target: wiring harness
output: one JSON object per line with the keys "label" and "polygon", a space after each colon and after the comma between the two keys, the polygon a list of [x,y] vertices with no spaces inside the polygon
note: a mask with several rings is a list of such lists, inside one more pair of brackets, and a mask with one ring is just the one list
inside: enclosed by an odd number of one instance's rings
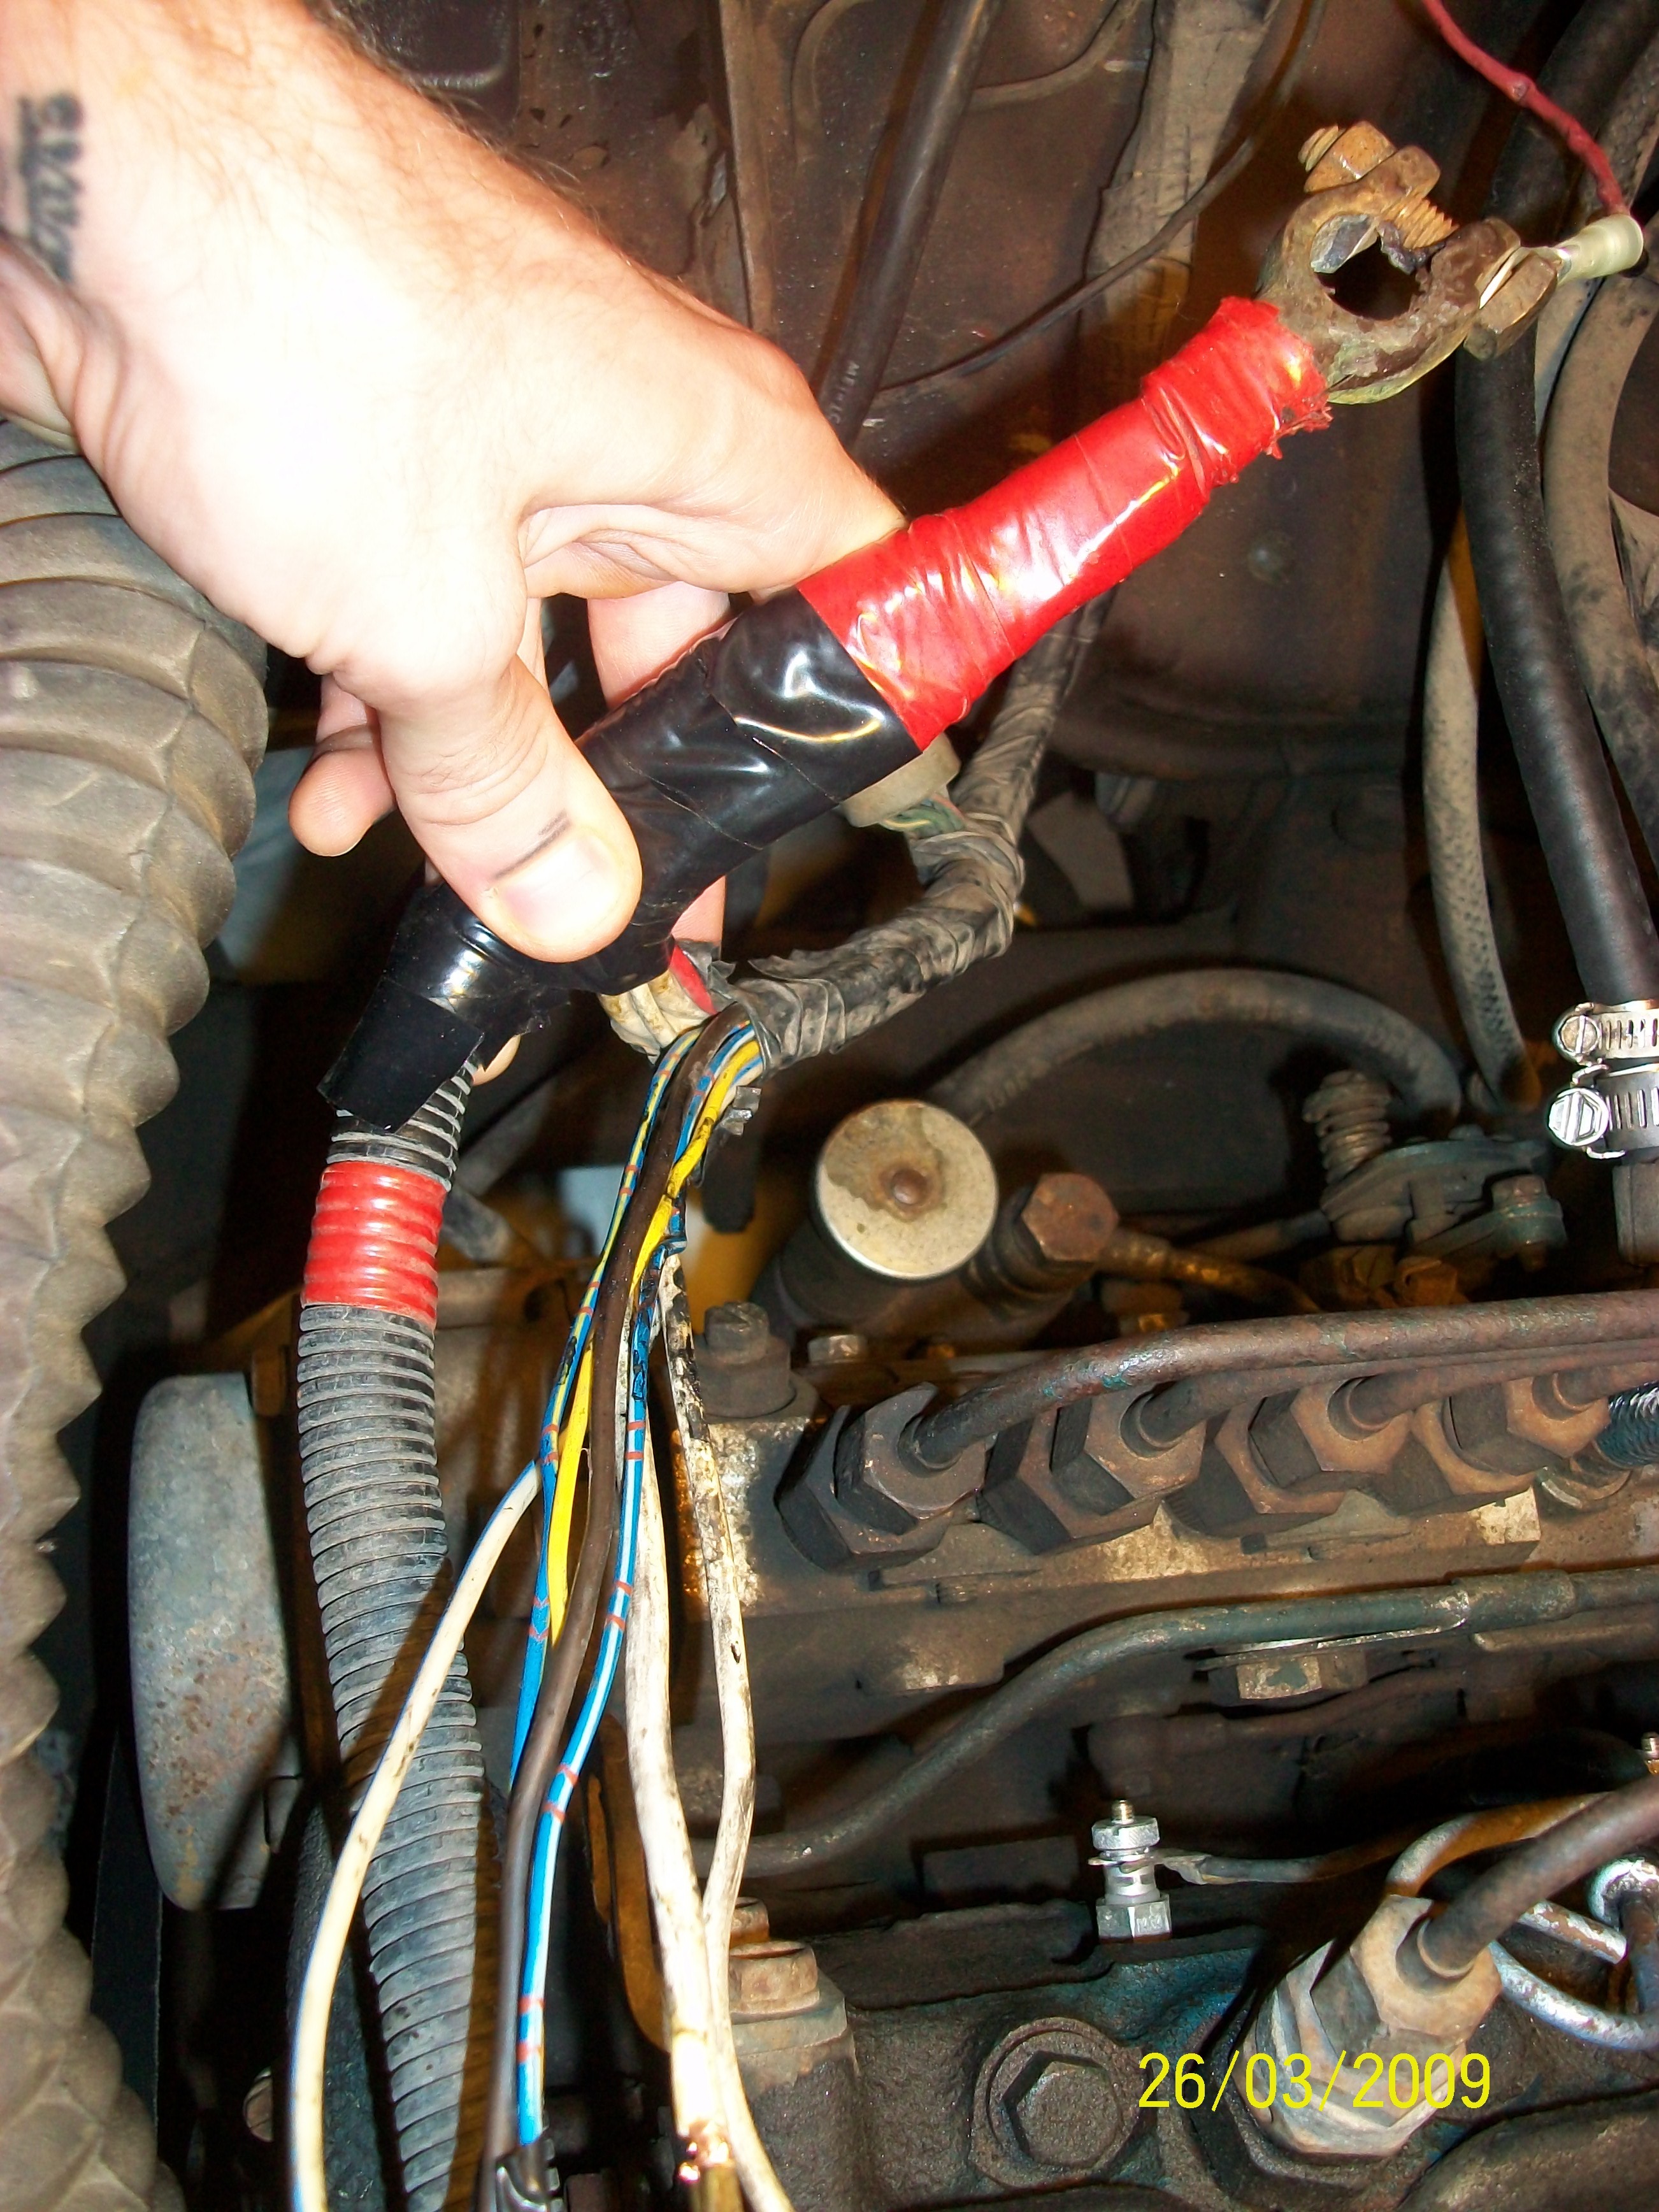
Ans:
{"label": "wiring harness", "polygon": [[[602,1252],[564,1351],[545,1413],[538,1453],[495,1510],[440,1618],[343,1844],[307,1968],[295,2029],[290,2093],[292,2198],[297,2212],[325,2212],[323,2074],[332,1996],[363,1885],[492,1572],[519,1522],[539,1502],[543,1535],[515,1738],[502,1885],[500,1990],[491,2057],[479,2203],[494,2207],[501,2172],[514,2202],[545,2201],[551,2188],[543,2141],[544,2015],[554,1880],[568,1809],[617,1679],[644,1543],[646,1582],[655,1595],[641,1613],[647,1681],[661,1692],[629,1699],[630,1756],[673,1802],[641,1820],[655,1889],[673,1895],[672,1869],[661,1867],[665,1833],[678,1819],[684,1867],[691,1863],[667,1753],[667,1571],[647,1433],[647,1380],[653,1339],[662,1311],[679,1352],[670,1363],[681,1429],[705,1445],[675,1256],[683,1243],[683,1202],[719,1122],[761,1070],[755,1032],[734,1007],[669,1048],[657,1068]],[[724,1960],[752,1808],[753,1749],[739,1613],[721,1636],[722,1709],[735,1801],[723,1815],[708,1923],[693,1879],[678,1917],[659,1908],[676,2118],[687,2178],[730,2169],[763,2212],[787,2212],[743,2099],[725,2001]],[[722,1514],[692,1481],[707,1585],[735,1613],[735,1577]],[[598,1650],[574,1723],[569,1712],[597,1624]],[[580,1540],[573,1542],[584,1468],[586,1505]],[[331,1189],[319,1209],[333,1234]]]}

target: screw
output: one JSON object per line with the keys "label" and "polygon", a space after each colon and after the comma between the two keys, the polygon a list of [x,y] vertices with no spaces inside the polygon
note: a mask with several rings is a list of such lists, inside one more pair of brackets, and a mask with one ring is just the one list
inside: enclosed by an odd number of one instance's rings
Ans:
{"label": "screw", "polygon": [[933,1182],[923,1171],[912,1165],[901,1164],[890,1171],[884,1181],[885,1193],[895,1206],[906,1212],[915,1211],[927,1202],[933,1195]]}
{"label": "screw", "polygon": [[1640,1742],[1641,1755],[1650,1774],[1659,1773],[1659,1732],[1650,1731],[1643,1734]]}
{"label": "screw", "polygon": [[1115,1823],[1128,1823],[1135,1820],[1135,1811],[1132,1802],[1124,1796],[1112,1800],[1109,1815],[1109,1820]]}

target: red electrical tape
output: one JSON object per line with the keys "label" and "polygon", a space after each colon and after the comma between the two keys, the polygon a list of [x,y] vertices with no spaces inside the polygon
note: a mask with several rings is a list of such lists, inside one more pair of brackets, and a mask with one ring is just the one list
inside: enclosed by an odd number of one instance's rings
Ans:
{"label": "red electrical tape", "polygon": [[1231,482],[1282,434],[1328,422],[1324,382],[1310,349],[1267,303],[1226,299],[1200,334],[1146,379],[1139,398],[1103,416],[967,506],[921,520],[891,538],[847,557],[801,585],[801,592],[922,746],[960,717],[989,683],[1065,613],[1122,580],[1194,521],[1216,487]]}
{"label": "red electrical tape", "polygon": [[332,1163],[325,1170],[315,1209],[301,1293],[302,1304],[343,1305],[394,1312],[434,1326],[436,1310],[435,1257],[445,1195],[443,1187],[432,1177],[405,1167],[349,1158]]}

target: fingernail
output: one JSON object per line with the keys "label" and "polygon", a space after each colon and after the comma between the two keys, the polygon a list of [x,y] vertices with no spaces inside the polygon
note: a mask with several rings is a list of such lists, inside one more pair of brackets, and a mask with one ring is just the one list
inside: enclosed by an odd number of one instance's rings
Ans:
{"label": "fingernail", "polygon": [[618,893],[618,868],[615,858],[599,839],[582,832],[565,832],[499,878],[490,890],[517,943],[546,958],[567,957],[590,946],[596,931],[608,920]]}

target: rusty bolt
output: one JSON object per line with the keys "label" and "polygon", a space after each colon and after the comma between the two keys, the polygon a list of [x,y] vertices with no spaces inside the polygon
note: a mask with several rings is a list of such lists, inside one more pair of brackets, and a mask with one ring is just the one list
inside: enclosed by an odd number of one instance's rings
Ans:
{"label": "rusty bolt", "polygon": [[757,1353],[769,1334],[769,1322],[764,1308],[750,1302],[736,1302],[711,1307],[706,1315],[704,1334],[709,1353],[718,1359],[728,1360]]}
{"label": "rusty bolt", "polygon": [[729,1954],[728,1966],[731,2009],[734,2016],[746,2018],[769,2017],[806,2010],[817,2001],[819,1973],[815,1953],[808,1944],[776,1940],[746,1944]]}
{"label": "rusty bolt", "polygon": [[780,1410],[789,1402],[793,1391],[787,1345],[772,1333],[766,1310],[750,1302],[734,1302],[708,1308],[702,1337],[697,1341],[699,1377],[708,1413],[716,1419],[752,1418]]}
{"label": "rusty bolt", "polygon": [[1310,135],[1301,148],[1300,157],[1307,174],[1304,190],[1310,193],[1358,181],[1396,151],[1393,143],[1371,124],[1362,121],[1345,128],[1328,126]]}
{"label": "rusty bolt", "polygon": [[1049,1173],[1039,1178],[1020,1211],[1019,1221],[1045,1260],[1060,1267],[1090,1266],[1097,1261],[1118,1224],[1117,1212],[1107,1193],[1090,1176],[1071,1173]]}
{"label": "rusty bolt", "polygon": [[1085,2172],[1105,2159],[1121,2129],[1121,2118],[1110,2080],[1102,2069],[1079,2058],[1051,2057],[1035,2059],[1007,2101],[1009,2118],[1019,2146],[1034,2162],[1058,2172]]}

